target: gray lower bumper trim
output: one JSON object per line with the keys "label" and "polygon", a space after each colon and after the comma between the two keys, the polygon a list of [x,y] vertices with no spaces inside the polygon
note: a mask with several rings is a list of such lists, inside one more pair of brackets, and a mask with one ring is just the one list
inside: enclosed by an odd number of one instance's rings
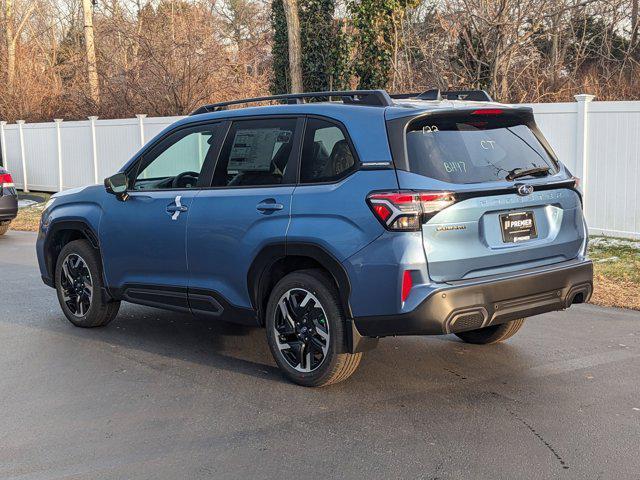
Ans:
{"label": "gray lower bumper trim", "polygon": [[507,322],[516,319],[567,308],[573,303],[585,302],[591,297],[593,281],[593,266],[591,260],[574,260],[551,266],[530,270],[509,276],[495,276],[479,280],[467,281],[445,286],[434,291],[412,312],[397,315],[354,318],[356,325],[362,335],[369,336],[441,334],[474,329]]}

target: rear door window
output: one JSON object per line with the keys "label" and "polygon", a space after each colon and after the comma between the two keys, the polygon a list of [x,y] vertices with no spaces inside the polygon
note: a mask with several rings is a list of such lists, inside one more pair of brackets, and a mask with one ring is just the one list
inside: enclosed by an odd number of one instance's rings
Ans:
{"label": "rear door window", "polygon": [[456,115],[430,116],[410,123],[407,132],[407,151],[410,170],[415,173],[446,182],[466,184],[505,180],[508,175],[523,170],[545,167],[549,168],[549,174],[556,173],[556,165],[553,158],[543,145],[541,136],[532,121],[523,120],[520,116],[506,114],[486,115],[470,115]]}
{"label": "rear door window", "polygon": [[296,119],[292,118],[278,119],[273,118],[257,120],[243,120],[234,122],[228,134],[215,170],[213,180],[213,186],[261,186],[278,185],[287,182],[292,175],[288,175],[296,125]]}
{"label": "rear door window", "polygon": [[300,182],[304,184],[313,183],[331,182],[336,181],[346,176],[354,170],[356,163],[354,155],[342,129],[335,124],[322,119],[310,118],[307,122],[303,146],[300,178]]}

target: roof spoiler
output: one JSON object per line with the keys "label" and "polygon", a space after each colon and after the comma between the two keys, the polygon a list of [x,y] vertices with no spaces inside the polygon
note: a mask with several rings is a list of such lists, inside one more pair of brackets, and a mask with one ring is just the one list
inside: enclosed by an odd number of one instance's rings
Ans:
{"label": "roof spoiler", "polygon": [[451,100],[457,100],[483,102],[493,102],[493,100],[489,94],[484,90],[460,90],[442,91],[438,89],[432,89],[419,93],[395,94],[390,97],[394,99],[407,99],[430,100],[434,100],[439,101],[444,99]]}

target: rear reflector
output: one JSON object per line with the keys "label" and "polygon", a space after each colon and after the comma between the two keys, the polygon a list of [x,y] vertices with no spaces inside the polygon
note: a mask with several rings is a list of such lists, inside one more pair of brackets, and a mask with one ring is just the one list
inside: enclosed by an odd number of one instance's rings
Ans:
{"label": "rear reflector", "polygon": [[368,196],[367,200],[375,216],[387,229],[395,231],[418,231],[423,223],[427,221],[440,211],[456,202],[453,192],[424,192],[402,191],[374,192]]}
{"label": "rear reflector", "polygon": [[402,286],[401,293],[401,299],[404,303],[408,297],[411,290],[413,286],[412,276],[410,270],[405,270],[403,276]]}

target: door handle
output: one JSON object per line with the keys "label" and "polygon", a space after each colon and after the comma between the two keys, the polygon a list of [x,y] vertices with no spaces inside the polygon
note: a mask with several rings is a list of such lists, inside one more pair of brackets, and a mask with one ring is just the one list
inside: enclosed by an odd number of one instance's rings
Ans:
{"label": "door handle", "polygon": [[171,220],[177,220],[180,214],[180,213],[188,211],[188,207],[181,204],[181,196],[177,195],[174,201],[174,204],[170,204],[166,209],[167,213],[172,213]]}
{"label": "door handle", "polygon": [[276,203],[275,199],[268,199],[261,202],[256,206],[257,210],[263,213],[270,213],[276,211],[282,210],[284,208],[284,204]]}

